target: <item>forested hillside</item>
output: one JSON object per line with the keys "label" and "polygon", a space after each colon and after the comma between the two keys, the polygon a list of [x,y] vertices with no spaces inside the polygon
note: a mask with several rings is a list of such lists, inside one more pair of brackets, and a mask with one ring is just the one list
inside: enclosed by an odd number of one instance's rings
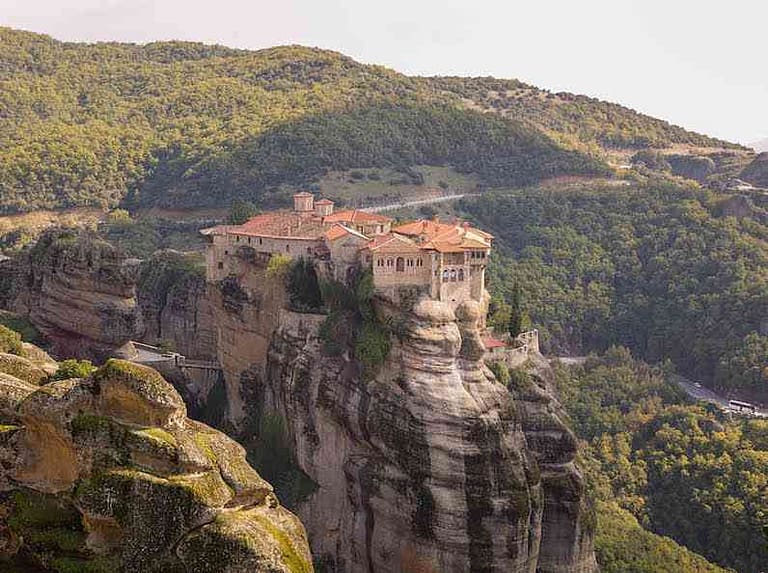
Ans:
{"label": "forested hillside", "polygon": [[611,348],[602,359],[590,358],[583,367],[558,369],[559,392],[577,434],[584,440],[583,464],[598,510],[597,554],[603,573],[705,572],[717,570],[698,558],[639,529],[637,522],[660,535],[668,536],[715,563],[746,573],[761,573],[768,562],[768,420],[728,419],[718,410],[690,404],[675,386],[666,380],[665,372],[633,359],[626,348]]}
{"label": "forested hillside", "polygon": [[[219,205],[238,196],[269,203],[280,184],[305,184],[330,169],[399,166],[427,163],[451,165],[460,170],[476,172],[487,185],[518,185],[560,174],[599,174],[605,171],[597,159],[603,147],[662,147],[680,143],[717,148],[725,144],[611,104],[568,94],[552,95],[512,80],[407,77],[382,67],[362,65],[338,53],[299,47],[283,47],[252,52],[192,43],[166,42],[141,46],[113,43],[92,45],[65,43],[35,34],[0,27],[0,212],[92,205],[113,206],[123,201],[133,206],[158,205],[180,207]],[[503,104],[485,105],[489,97]]]}
{"label": "forested hillside", "polygon": [[737,388],[756,397],[768,396],[768,330],[768,215],[764,207],[744,197],[726,196],[692,187],[682,187],[659,181],[628,187],[564,187],[488,193],[462,206],[498,239],[489,277],[493,294],[511,301],[516,283],[521,287],[530,319],[542,332],[547,349],[555,353],[582,353],[620,343],[651,363],[671,359],[683,373],[726,390]]}

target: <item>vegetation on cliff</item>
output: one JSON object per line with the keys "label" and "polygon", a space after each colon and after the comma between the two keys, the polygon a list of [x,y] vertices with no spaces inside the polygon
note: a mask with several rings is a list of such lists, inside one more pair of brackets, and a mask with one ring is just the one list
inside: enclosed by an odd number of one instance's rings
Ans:
{"label": "vegetation on cliff", "polygon": [[38,386],[6,375],[0,376],[0,421],[5,427],[0,445],[2,493],[0,497],[0,569],[52,573],[126,571],[142,572],[195,571],[239,573],[264,569],[282,573],[307,573],[312,570],[305,532],[298,519],[280,506],[269,485],[246,462],[244,449],[225,435],[188,418],[180,395],[154,369],[113,358],[86,378],[64,379],[64,374],[82,375],[81,364],[61,363],[61,379]]}
{"label": "vegetation on cliff", "polygon": [[516,284],[522,285],[527,313],[542,335],[545,349],[554,353],[583,353],[621,343],[651,363],[671,359],[680,370],[690,376],[724,388],[737,388],[764,395],[768,392],[768,372],[764,354],[768,340],[764,328],[768,306],[768,220],[758,204],[750,216],[727,216],[722,210],[723,196],[707,191],[658,182],[618,188],[582,186],[487,193],[476,200],[462,202],[463,209],[497,237],[488,279],[493,293],[511,304]]}
{"label": "vegetation on cliff", "polygon": [[[594,498],[599,502],[597,553],[604,571],[715,571],[693,556],[669,543],[643,535],[637,523],[652,531],[671,538],[712,561],[745,573],[759,573],[768,560],[768,421],[755,419],[726,419],[717,409],[691,404],[677,387],[667,381],[665,372],[633,359],[626,348],[611,348],[602,359],[590,358],[583,367],[558,369],[558,382],[563,403],[570,415],[574,429],[585,442],[583,463]],[[638,537],[622,537],[635,530]],[[676,562],[680,569],[669,569]]]}
{"label": "vegetation on cliff", "polygon": [[130,196],[130,205],[219,206],[238,197],[267,203],[275,200],[274,191],[283,183],[304,183],[330,169],[436,163],[478,173],[487,184],[517,184],[559,174],[600,172],[601,166],[573,149],[594,151],[609,147],[662,147],[677,143],[716,147],[727,145],[615,105],[569,94],[550,94],[519,82],[476,78],[413,78],[376,66],[365,66],[337,53],[293,46],[251,52],[192,43],[161,42],[144,45],[63,43],[37,34],[2,28],[0,34],[1,83],[0,98],[0,210],[7,212],[80,205],[112,206]]}

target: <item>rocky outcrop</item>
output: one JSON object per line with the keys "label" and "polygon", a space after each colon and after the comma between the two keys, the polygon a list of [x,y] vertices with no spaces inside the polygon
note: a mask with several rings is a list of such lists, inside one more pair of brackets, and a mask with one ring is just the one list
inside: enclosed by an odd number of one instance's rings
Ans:
{"label": "rocky outcrop", "polygon": [[0,475],[0,552],[28,566],[54,571],[209,572],[231,573],[265,571],[280,573],[311,573],[312,567],[304,530],[297,518],[279,505],[271,487],[246,463],[244,448],[214,429],[188,419],[181,397],[155,370],[113,359],[87,379],[56,381],[40,387],[7,375],[0,375],[0,457],[3,466]]}
{"label": "rocky outcrop", "polygon": [[710,175],[714,174],[717,167],[714,161],[710,158],[705,156],[687,155],[667,155],[665,158],[674,174],[683,177],[697,181],[701,183],[705,183]]}
{"label": "rocky outcrop", "polygon": [[213,327],[213,309],[210,303],[204,271],[191,256],[173,251],[161,251],[141,264],[137,288],[137,301],[142,313],[144,328],[140,340],[149,344],[166,344],[185,356],[197,359],[212,360],[216,357],[216,333]]}
{"label": "rocky outcrop", "polygon": [[141,316],[135,301],[136,262],[126,259],[118,249],[83,230],[59,229],[46,232],[33,247],[14,260],[3,265],[1,281],[9,293],[3,303],[6,308],[25,316],[50,340],[55,355],[102,359],[112,354],[142,331]]}
{"label": "rocky outcrop", "polygon": [[554,375],[547,361],[537,352],[530,356],[528,364],[513,377],[509,387],[521,415],[521,424],[529,448],[540,470],[543,495],[542,541],[538,566],[540,571],[563,573],[577,573],[597,570],[593,550],[593,534],[596,524],[595,511],[586,496],[584,479],[575,461],[578,448],[577,436],[567,427],[565,411],[555,398],[556,394]]}
{"label": "rocky outcrop", "polygon": [[[240,392],[238,415],[244,415],[243,428],[260,428],[260,420],[277,416],[285,423],[297,465],[318,487],[295,508],[308,530],[314,555],[329,571],[390,573],[411,572],[494,572],[589,573],[597,570],[592,548],[592,525],[584,499],[583,483],[574,462],[576,442],[561,420],[553,396],[543,388],[529,406],[497,382],[483,362],[484,350],[480,335],[480,318],[486,309],[478,303],[466,303],[455,312],[439,302],[420,300],[410,309],[381,298],[375,303],[382,321],[395,326],[390,355],[374,376],[362,372],[361,364],[347,353],[328,357],[318,334],[322,316],[281,311],[276,321],[253,321],[279,301],[272,294],[238,284],[243,292],[227,310],[221,305],[218,312],[229,314],[228,327],[242,348],[253,348],[268,340],[266,359],[226,363],[233,391]],[[241,329],[238,322],[252,325]]]}
{"label": "rocky outcrop", "polygon": [[768,152],[765,152],[758,155],[740,174],[740,178],[758,187],[764,188],[768,188]]}

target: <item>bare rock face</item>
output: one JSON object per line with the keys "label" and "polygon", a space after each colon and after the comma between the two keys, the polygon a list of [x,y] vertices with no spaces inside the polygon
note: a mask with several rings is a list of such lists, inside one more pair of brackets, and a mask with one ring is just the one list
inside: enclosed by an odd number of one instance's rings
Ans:
{"label": "bare rock face", "polygon": [[556,573],[586,573],[598,570],[593,550],[593,533],[596,523],[594,510],[586,499],[584,479],[575,461],[578,445],[576,437],[565,422],[565,412],[555,398],[554,375],[549,365],[541,355],[533,355],[524,377],[511,385],[510,390],[519,408],[522,426],[529,447],[540,469],[544,501],[541,547],[538,566],[540,571]]}
{"label": "bare rock face", "polygon": [[163,572],[239,572],[311,573],[312,567],[304,529],[296,517],[280,506],[270,486],[247,464],[243,448],[222,433],[188,419],[181,397],[155,370],[112,359],[89,378],[59,381],[40,386],[0,374],[0,468],[0,551],[37,570]]}
{"label": "bare rock face", "polygon": [[141,317],[135,297],[136,264],[123,256],[117,248],[82,230],[58,229],[46,232],[32,248],[13,261],[4,263],[1,280],[8,291],[2,303],[8,309],[26,316],[53,344],[53,352],[58,355],[103,359],[134,338],[142,331]]}
{"label": "bare rock face", "polygon": [[176,352],[195,359],[212,360],[216,359],[216,333],[213,327],[213,318],[204,271],[186,255],[173,251],[162,251],[141,263],[137,286],[137,301],[142,313],[144,329],[140,340],[150,344],[169,343]]}
{"label": "bare rock face", "polygon": [[406,310],[387,300],[377,300],[377,310],[383,319],[399,325],[388,360],[373,378],[363,376],[358,362],[345,356],[331,357],[323,354],[315,316],[285,312],[271,339],[266,363],[250,367],[245,408],[249,416],[277,415],[286,421],[298,465],[319,487],[295,509],[308,529],[315,556],[332,571],[382,573],[421,572],[590,573],[597,570],[591,543],[592,530],[583,505],[583,487],[573,462],[576,442],[558,417],[552,395],[530,409],[494,379],[482,360],[484,354],[479,325],[486,306],[470,302],[453,311],[439,302],[422,300]]}
{"label": "bare rock face", "polygon": [[768,188],[768,151],[760,154],[739,174],[741,178],[756,186],[764,188]]}

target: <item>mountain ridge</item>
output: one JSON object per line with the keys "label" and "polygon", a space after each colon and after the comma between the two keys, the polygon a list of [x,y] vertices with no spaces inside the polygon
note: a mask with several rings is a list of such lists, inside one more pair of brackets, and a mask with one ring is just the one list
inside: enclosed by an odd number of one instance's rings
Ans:
{"label": "mountain ridge", "polygon": [[[411,77],[381,66],[363,64],[337,52],[299,46],[283,46],[251,51],[192,42],[153,42],[146,44],[61,42],[40,34],[0,27],[0,149],[0,213],[81,206],[113,207],[131,196],[131,205],[180,207],[220,205],[240,197],[264,204],[283,184],[306,185],[328,170],[379,167],[405,168],[426,160],[473,172],[478,165],[483,184],[515,186],[553,176],[605,173],[604,160],[617,151],[685,146],[741,151],[742,147],[685,130],[618,105],[571,94],[553,94],[515,80],[487,78]],[[447,116],[465,123],[469,136],[450,129]],[[404,122],[410,110],[418,110],[419,122]],[[267,151],[255,158],[248,155],[253,148]],[[529,163],[534,166],[521,175],[516,171]]]}

